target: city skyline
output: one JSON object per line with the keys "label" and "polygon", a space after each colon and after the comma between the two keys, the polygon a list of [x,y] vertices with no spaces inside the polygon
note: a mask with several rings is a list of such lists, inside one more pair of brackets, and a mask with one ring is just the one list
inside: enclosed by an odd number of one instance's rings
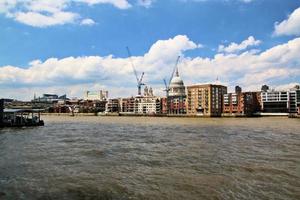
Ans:
{"label": "city skyline", "polygon": [[130,46],[133,55],[132,59],[138,73],[145,72],[145,83],[153,87],[156,95],[164,95],[163,88],[163,78],[169,79],[177,57],[180,54],[179,72],[186,85],[208,82],[213,82],[218,78],[221,83],[228,86],[230,92],[235,85],[240,85],[245,90],[258,90],[264,84],[279,88],[290,88],[299,83],[300,77],[300,1],[292,0],[283,1],[251,0],[235,0],[205,1],[179,0],[173,1],[147,0],[141,1],[111,0],[103,1],[79,0],[31,1],[17,0],[13,1],[1,0],[0,5],[0,23],[3,28],[0,32],[1,41],[0,50],[0,97],[8,97],[23,100],[31,100],[34,94],[50,93],[67,94],[72,97],[82,97],[85,90],[109,90],[110,97],[129,96],[136,94],[136,82],[125,47]]}

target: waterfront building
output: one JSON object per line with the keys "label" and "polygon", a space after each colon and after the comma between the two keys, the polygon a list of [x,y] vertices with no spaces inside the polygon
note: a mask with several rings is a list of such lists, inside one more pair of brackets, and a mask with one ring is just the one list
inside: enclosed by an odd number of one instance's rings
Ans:
{"label": "waterfront building", "polygon": [[186,93],[184,83],[180,76],[179,77],[178,67],[176,67],[176,70],[174,75],[171,80],[169,87],[169,93],[167,98],[168,110],[168,114],[186,114]]}
{"label": "waterfront building", "polygon": [[135,103],[135,99],[134,97],[130,97],[128,98],[123,98],[119,101],[121,101],[120,104],[120,111],[124,113],[134,113]]}
{"label": "waterfront building", "polygon": [[238,86],[236,86],[235,91],[235,93],[231,93],[225,94],[223,96],[223,115],[244,115],[249,116],[256,112],[260,111],[259,92],[242,92],[241,88]]}
{"label": "waterfront building", "polygon": [[160,104],[161,103],[160,105],[161,109],[161,113],[164,114],[168,114],[168,113],[167,98],[165,97],[163,97],[159,100],[161,100]]}
{"label": "waterfront building", "polygon": [[190,115],[194,115],[215,116],[221,116],[222,112],[223,99],[223,95],[227,93],[227,87],[222,85],[210,84],[204,84],[200,85],[197,85],[187,86],[187,102],[186,100],[187,108],[187,114]]}
{"label": "waterfront building", "polygon": [[108,100],[106,104],[106,112],[117,113],[121,112],[120,111],[120,99],[116,98],[114,99],[108,99]]}
{"label": "waterfront building", "polygon": [[136,97],[135,100],[135,113],[140,114],[160,114],[161,112],[160,102],[160,98],[156,97]]}
{"label": "waterfront building", "polygon": [[91,113],[104,112],[106,109],[106,105],[107,101],[105,100],[101,101],[97,100],[87,100],[71,99],[73,100],[69,100],[63,101],[65,102],[60,101],[54,104],[53,105],[53,106],[48,109],[49,112],[60,113]]}
{"label": "waterfront building", "polygon": [[266,113],[297,113],[297,109],[300,105],[300,90],[299,86],[297,86],[289,90],[284,90],[280,91],[272,90],[263,91],[261,92],[262,104],[262,111]]}
{"label": "waterfront building", "polygon": [[108,99],[108,91],[100,90],[98,91],[86,91],[84,94],[84,98],[82,99],[87,100],[95,100],[102,101]]}
{"label": "waterfront building", "polygon": [[153,95],[153,91],[151,87],[148,89],[147,85],[144,89],[144,96],[138,96],[135,98],[134,107],[134,113],[139,114],[160,114],[161,112],[161,105],[160,98]]}
{"label": "waterfront building", "polygon": [[262,94],[262,108],[263,112],[270,113],[288,113],[289,111],[289,92],[287,91],[280,91],[270,90],[268,91],[263,91]]}

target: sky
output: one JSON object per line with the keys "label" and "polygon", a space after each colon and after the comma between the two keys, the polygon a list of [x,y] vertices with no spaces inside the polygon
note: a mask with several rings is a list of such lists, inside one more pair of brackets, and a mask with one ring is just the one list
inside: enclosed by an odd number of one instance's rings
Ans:
{"label": "sky", "polygon": [[[226,85],[231,92],[237,84],[245,91],[258,91],[264,83],[279,90],[293,87],[300,83],[300,0],[0,0],[0,98],[12,98],[22,100],[29,100],[44,93],[66,94],[70,97],[82,98],[85,91],[108,90],[110,98],[137,95],[136,79],[133,72],[130,59],[139,73],[145,72],[144,83],[154,89],[154,94],[164,96],[163,78],[169,79],[174,67],[177,57],[181,56],[178,66],[180,75],[186,86],[201,83],[217,83]],[[126,46],[131,49],[132,59],[127,55]]]}

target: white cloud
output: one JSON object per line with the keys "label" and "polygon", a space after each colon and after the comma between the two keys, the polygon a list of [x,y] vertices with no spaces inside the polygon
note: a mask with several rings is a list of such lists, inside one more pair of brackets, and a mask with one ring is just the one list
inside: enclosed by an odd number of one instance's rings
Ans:
{"label": "white cloud", "polygon": [[87,18],[88,19],[83,19],[80,24],[82,25],[86,25],[91,26],[95,24],[95,21],[91,19]]}
{"label": "white cloud", "polygon": [[15,7],[17,3],[17,0],[1,0],[0,3],[0,13],[6,13],[11,9]]}
{"label": "white cloud", "polygon": [[300,85],[300,83],[298,82],[294,82],[292,83],[278,85],[276,85],[274,86],[276,90],[286,90],[296,87],[294,86]]}
{"label": "white cloud", "polygon": [[[150,47],[149,51],[142,56],[133,56],[132,59],[139,73],[145,71],[145,83],[154,87],[156,94],[162,94],[161,88],[163,88],[162,79],[170,76],[172,70],[177,56],[181,54],[182,58],[179,64],[180,73],[186,85],[202,82],[214,82],[218,76],[221,82],[228,83],[229,88],[240,84],[245,90],[259,90],[262,84],[267,84],[277,86],[290,83],[300,79],[300,38],[294,39],[288,42],[274,47],[260,53],[253,54],[249,51],[239,54],[217,54],[212,58],[208,58],[198,57],[192,58],[184,56],[184,51],[191,50],[198,48],[197,44],[184,35],[178,35],[173,38],[157,41]],[[111,97],[122,96],[130,96],[136,93],[135,80],[130,63],[129,58],[118,58],[111,55],[107,56],[67,57],[62,59],[50,58],[44,61],[36,60],[30,62],[27,68],[23,68],[16,66],[6,66],[0,67],[0,91],[1,97],[16,97],[30,99],[34,92],[56,92],[60,94],[66,93],[71,96],[75,96],[82,97],[82,91],[89,89],[105,88],[110,91]]]}
{"label": "white cloud", "polygon": [[275,28],[274,35],[278,36],[285,35],[295,35],[299,36],[300,34],[300,7],[293,11],[293,13],[288,16],[288,18],[280,23],[276,22],[275,24]]}
{"label": "white cloud", "polygon": [[231,43],[231,44],[227,46],[221,45],[219,45],[218,50],[218,52],[233,53],[237,53],[246,49],[252,46],[257,46],[262,43],[261,42],[260,40],[256,40],[253,36],[249,36],[246,40],[242,41],[240,44],[235,43]]}
{"label": "white cloud", "polygon": [[[0,13],[6,14],[5,16],[13,19],[21,23],[32,26],[37,27],[44,27],[74,23],[78,23],[82,25],[90,25],[94,24],[92,19],[82,19],[83,17],[78,13],[73,12],[67,10],[70,10],[71,5],[76,5],[85,4],[89,5],[102,4],[110,4],[120,9],[127,9],[131,7],[131,4],[126,0],[50,0],[14,0],[0,0]],[[76,4],[73,3],[76,2]]]}
{"label": "white cloud", "polygon": [[18,0],[20,4],[22,2],[23,2],[23,6],[29,10],[31,11],[38,12],[47,12],[52,13],[59,12],[64,9],[68,7],[69,1],[67,0],[53,0],[49,1],[45,0],[34,0],[26,1]]}
{"label": "white cloud", "polygon": [[120,9],[126,9],[131,7],[131,4],[126,0],[76,0],[74,1],[90,4],[88,5],[101,4],[111,4]]}
{"label": "white cloud", "polygon": [[138,5],[143,6],[147,8],[148,8],[153,4],[155,0],[138,0]]}
{"label": "white cloud", "polygon": [[29,25],[35,27],[44,27],[56,25],[62,25],[68,23],[74,23],[77,18],[79,17],[76,13],[68,12],[56,12],[49,15],[45,15],[37,12],[18,12],[13,16],[15,16],[15,20],[24,24]]}
{"label": "white cloud", "polygon": [[148,53],[144,54],[147,61],[152,63],[155,62],[162,60],[166,61],[166,59],[168,59],[167,61],[169,61],[175,58],[179,55],[181,55],[184,51],[189,50],[190,50],[202,47],[201,43],[197,45],[197,44],[193,42],[185,35],[179,35],[172,38],[171,38],[167,40],[159,40],[154,44],[153,44]]}

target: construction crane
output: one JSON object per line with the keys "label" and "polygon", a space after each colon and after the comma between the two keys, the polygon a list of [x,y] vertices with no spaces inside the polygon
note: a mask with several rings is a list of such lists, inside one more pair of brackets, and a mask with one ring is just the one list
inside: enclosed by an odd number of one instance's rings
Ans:
{"label": "construction crane", "polygon": [[141,81],[143,81],[144,73],[143,71],[141,75],[140,77],[141,78],[139,78],[136,70],[133,63],[132,58],[131,51],[130,53],[129,47],[126,47],[127,51],[131,64],[131,65],[133,69],[133,71],[137,81],[138,92],[138,96],[141,96],[141,89],[142,85],[146,85]]}
{"label": "construction crane", "polygon": [[178,56],[176,61],[175,66],[172,73],[168,83],[167,84],[166,79],[163,79],[165,86],[165,90],[163,91],[166,91],[166,96],[168,99],[170,88],[170,84],[176,70],[180,59],[180,56]]}

